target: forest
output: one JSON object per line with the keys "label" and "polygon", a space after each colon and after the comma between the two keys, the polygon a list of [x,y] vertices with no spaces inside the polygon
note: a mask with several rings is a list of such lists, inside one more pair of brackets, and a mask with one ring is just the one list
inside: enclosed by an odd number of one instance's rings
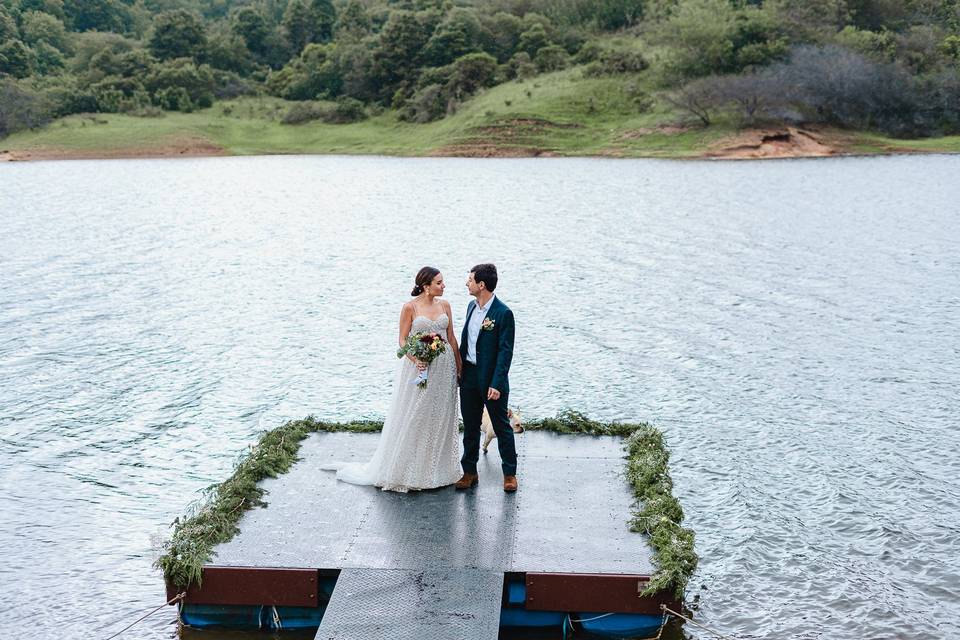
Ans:
{"label": "forest", "polygon": [[584,78],[601,77],[620,82],[638,112],[662,104],[707,127],[718,117],[733,119],[743,128],[766,122],[820,123],[900,137],[924,137],[960,133],[960,0],[226,0],[0,0],[0,138],[23,129],[36,129],[72,113],[120,113],[152,119],[170,112],[195,112],[242,96],[271,96],[284,101],[283,124],[310,122],[349,123],[391,111],[400,122],[425,123],[449,117],[476,95],[502,83],[531,81],[542,75],[577,67]]}

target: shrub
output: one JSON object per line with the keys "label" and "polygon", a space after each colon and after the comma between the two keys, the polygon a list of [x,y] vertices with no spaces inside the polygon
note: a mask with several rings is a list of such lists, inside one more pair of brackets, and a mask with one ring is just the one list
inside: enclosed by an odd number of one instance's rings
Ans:
{"label": "shrub", "polygon": [[918,107],[911,80],[904,70],[893,65],[877,63],[861,55],[833,45],[818,47],[808,45],[795,48],[789,61],[770,70],[785,96],[810,119],[851,127],[879,129],[888,133],[902,133],[913,128],[912,121]]}
{"label": "shrub", "polygon": [[335,105],[332,109],[328,109],[322,117],[325,122],[333,124],[343,124],[361,121],[368,117],[363,103],[356,99],[345,96],[341,96],[337,100]]}
{"label": "shrub", "polygon": [[512,57],[508,63],[508,68],[512,77],[521,80],[529,79],[537,75],[538,69],[527,52],[518,52]]}
{"label": "shrub", "polygon": [[256,90],[249,81],[243,78],[236,73],[229,71],[213,69],[214,82],[213,95],[217,100],[227,100],[236,98],[241,96],[254,94]]}
{"label": "shrub", "polygon": [[861,54],[877,62],[885,63],[894,61],[896,53],[896,41],[892,33],[888,31],[879,32],[860,30],[852,26],[847,26],[835,36],[836,42],[846,48]]}
{"label": "shrub", "polygon": [[407,100],[403,109],[400,114],[401,119],[419,123],[425,123],[442,118],[446,113],[448,100],[444,94],[444,88],[438,84],[431,84],[416,92],[412,97]]}
{"label": "shrub", "polygon": [[341,96],[333,106],[311,101],[304,101],[291,106],[281,120],[281,124],[295,125],[318,120],[331,124],[344,124],[362,121],[368,117],[363,103],[353,98]]}
{"label": "shrub", "polygon": [[709,124],[715,112],[735,106],[743,124],[751,124],[761,117],[826,123],[858,129],[873,129],[895,136],[915,136],[960,131],[960,73],[950,71],[913,78],[901,66],[880,63],[835,45],[821,46],[806,45],[794,49],[790,60],[748,75],[734,76],[712,76],[688,83],[680,90],[668,96],[669,101],[699,118],[705,124]]}
{"label": "shrub", "polygon": [[0,139],[20,130],[37,128],[44,125],[50,121],[51,117],[49,102],[40,94],[13,80],[0,78]]}
{"label": "shrub", "polygon": [[591,77],[619,74],[636,73],[646,70],[649,66],[648,60],[638,51],[609,50],[601,53],[596,61],[589,64],[584,70],[584,76]]}
{"label": "shrub", "polygon": [[326,109],[321,105],[314,102],[303,101],[291,106],[281,120],[281,124],[294,125],[300,124],[321,119]]}
{"label": "shrub", "polygon": [[547,72],[559,70],[566,68],[569,63],[569,56],[564,48],[558,45],[549,45],[538,50],[534,59],[534,63],[540,72]]}
{"label": "shrub", "polygon": [[596,42],[591,41],[584,44],[574,57],[574,62],[577,64],[586,64],[598,60],[604,51],[604,48]]}
{"label": "shrub", "polygon": [[475,53],[462,56],[452,63],[448,80],[445,89],[448,95],[459,99],[473,94],[479,90],[494,85],[497,72],[497,63],[495,58],[485,53]]}
{"label": "shrub", "polygon": [[[144,80],[145,87],[155,95],[155,103],[167,110],[176,110],[183,111],[212,106],[214,97],[213,91],[215,84],[212,68],[205,64],[197,65],[187,58],[181,58],[156,65]],[[181,92],[176,89],[182,89],[190,100],[184,102]],[[168,109],[165,104],[179,105]],[[159,97],[162,90],[164,97]]]}
{"label": "shrub", "polygon": [[195,106],[186,88],[179,86],[171,86],[159,89],[155,94],[154,98],[157,105],[167,111],[179,111],[187,113],[194,111]]}

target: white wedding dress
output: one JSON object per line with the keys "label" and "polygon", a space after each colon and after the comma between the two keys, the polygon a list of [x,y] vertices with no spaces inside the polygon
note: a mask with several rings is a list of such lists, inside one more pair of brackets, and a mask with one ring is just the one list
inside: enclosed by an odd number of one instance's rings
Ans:
{"label": "white wedding dress", "polygon": [[[414,384],[419,371],[407,357],[401,358],[394,382],[393,397],[373,458],[367,463],[334,463],[323,465],[321,469],[337,471],[337,479],[353,484],[372,485],[388,490],[402,492],[440,487],[452,484],[462,476],[458,426],[458,401],[455,357],[448,343],[446,350],[428,366],[428,383],[424,389]],[[422,315],[413,319],[411,333],[434,332],[446,337],[449,318],[444,314],[434,321]]]}

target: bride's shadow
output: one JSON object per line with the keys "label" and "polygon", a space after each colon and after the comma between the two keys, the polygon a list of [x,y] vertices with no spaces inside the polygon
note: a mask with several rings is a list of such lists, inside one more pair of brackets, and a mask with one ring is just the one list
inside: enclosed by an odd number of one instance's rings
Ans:
{"label": "bride's shadow", "polygon": [[481,459],[478,468],[480,483],[467,491],[457,491],[451,486],[402,494],[368,489],[380,495],[373,496],[363,523],[349,549],[347,560],[348,566],[389,569],[474,568],[507,571],[511,560],[517,514],[516,494],[503,492],[499,458],[489,454]]}

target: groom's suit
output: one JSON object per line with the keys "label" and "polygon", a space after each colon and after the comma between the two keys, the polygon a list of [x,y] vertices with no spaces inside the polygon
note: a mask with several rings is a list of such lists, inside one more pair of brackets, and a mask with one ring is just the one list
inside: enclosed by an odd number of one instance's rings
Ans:
{"label": "groom's suit", "polygon": [[[476,474],[481,436],[481,427],[483,407],[487,407],[496,435],[504,475],[516,475],[517,459],[513,432],[508,416],[509,381],[508,376],[513,354],[515,326],[513,312],[496,296],[490,301],[485,320],[492,324],[489,330],[481,328],[478,333],[475,353],[476,364],[468,362],[470,319],[479,307],[475,299],[468,305],[466,321],[461,334],[460,351],[464,363],[460,389],[461,409],[464,426],[464,451],[461,464],[465,473]],[[490,387],[500,391],[500,397],[496,400],[487,400],[487,394]]]}

